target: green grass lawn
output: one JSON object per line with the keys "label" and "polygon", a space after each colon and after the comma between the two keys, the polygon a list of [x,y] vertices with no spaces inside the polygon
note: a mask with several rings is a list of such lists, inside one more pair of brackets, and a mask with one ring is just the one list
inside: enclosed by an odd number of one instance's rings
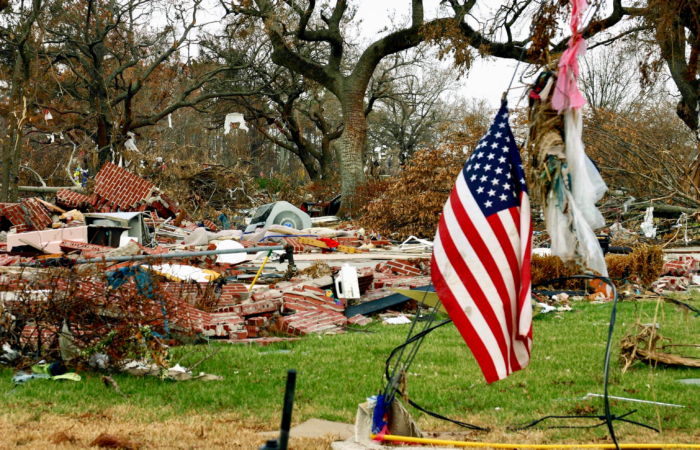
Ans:
{"label": "green grass lawn", "polygon": [[[301,341],[268,347],[223,345],[221,351],[196,369],[226,377],[224,382],[173,382],[119,375],[113,376],[129,398],[124,398],[102,384],[98,374],[84,373],[83,381],[76,383],[38,380],[20,387],[9,396],[11,370],[0,369],[0,408],[7,414],[31,409],[39,414],[72,414],[99,413],[120,405],[142,420],[163,420],[192,413],[209,414],[233,413],[256,420],[272,429],[278,426],[287,369],[295,368],[298,372],[294,422],[299,423],[313,417],[353,423],[357,405],[383,387],[384,362],[391,350],[405,339],[409,325],[389,326],[374,323],[367,328],[371,332],[307,338]],[[504,431],[509,424],[526,422],[547,414],[602,413],[602,399],[581,400],[588,393],[603,393],[603,361],[611,304],[595,305],[579,302],[573,305],[574,311],[535,317],[533,346],[531,366],[502,381],[487,386],[471,353],[452,324],[442,327],[427,337],[410,371],[408,392],[414,401],[441,414],[493,428],[494,432],[477,438],[486,441],[506,436],[518,440],[518,434]],[[619,342],[638,314],[642,323],[652,323],[657,302],[620,302],[612,359],[610,395],[679,404],[686,408],[674,408],[615,401],[612,408],[617,415],[637,408],[631,419],[647,423],[663,430],[662,435],[648,434],[635,426],[617,425],[619,437],[627,441],[639,441],[641,437],[658,441],[700,442],[700,386],[679,385],[676,380],[700,377],[700,369],[658,367],[651,371],[649,366],[637,363],[623,375],[618,364]],[[660,333],[680,343],[700,344],[700,318],[687,315],[670,304],[663,304],[659,313]],[[592,430],[548,430],[538,433],[537,441],[571,440],[588,441],[604,437],[607,431],[603,427]],[[424,429],[457,430],[454,426],[429,418],[414,410],[413,414]],[[180,347],[174,350],[176,356],[188,350]],[[290,353],[274,352],[286,348]],[[700,301],[687,299],[697,306]]]}

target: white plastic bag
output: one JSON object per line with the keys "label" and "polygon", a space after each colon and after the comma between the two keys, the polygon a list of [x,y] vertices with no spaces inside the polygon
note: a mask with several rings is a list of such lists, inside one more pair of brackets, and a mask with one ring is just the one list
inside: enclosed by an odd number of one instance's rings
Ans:
{"label": "white plastic bag", "polygon": [[571,193],[581,215],[590,227],[594,230],[605,226],[605,220],[595,204],[604,194],[607,190],[607,186],[593,163],[585,153],[582,140],[582,115],[576,110],[567,110],[564,117],[566,144],[566,156],[571,178]]}
{"label": "white plastic bag", "polygon": [[562,212],[565,205],[559,205],[553,191],[550,192],[545,209],[546,227],[548,233],[550,237],[550,241],[551,254],[555,256],[559,256],[562,261],[566,263],[575,260],[575,237],[571,230],[568,216]]}
{"label": "white plastic bag", "polygon": [[602,249],[598,240],[594,232],[573,200],[572,194],[568,193],[569,197],[569,206],[572,212],[574,229],[579,243],[578,250],[582,257],[586,267],[598,273],[604,277],[608,276],[607,268]]}
{"label": "white plastic bag", "polygon": [[562,212],[563,205],[558,205],[557,201],[551,192],[545,210],[547,230],[551,239],[551,254],[559,257],[565,263],[575,261],[577,252],[581,257],[583,263],[588,268],[607,278],[608,274],[604,256],[596,235],[581,213],[575,202],[571,193],[567,191],[568,208],[572,215],[568,216]]}
{"label": "white plastic bag", "polygon": [[654,238],[656,235],[656,227],[653,226],[653,215],[654,207],[648,207],[646,210],[644,220],[640,227],[644,234],[648,238]]}

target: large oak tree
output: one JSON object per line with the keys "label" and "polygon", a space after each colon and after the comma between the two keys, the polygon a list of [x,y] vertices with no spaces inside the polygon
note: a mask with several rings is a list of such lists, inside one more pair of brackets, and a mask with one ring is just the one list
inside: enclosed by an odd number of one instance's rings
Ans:
{"label": "large oak tree", "polygon": [[[353,15],[348,0],[341,0],[320,4],[315,0],[235,0],[231,2],[221,0],[227,15],[233,15],[243,21],[257,20],[264,23],[268,39],[273,48],[272,59],[275,63],[314,81],[332,92],[340,102],[344,121],[343,133],[336,143],[340,159],[342,193],[348,201],[358,184],[364,180],[363,161],[368,129],[365,111],[366,91],[375,70],[384,58],[412,48],[427,40],[439,44],[445,53],[451,53],[458,63],[469,63],[473,51],[497,57],[535,61],[540,57],[534,52],[523,52],[524,47],[532,43],[549,46],[553,52],[565,48],[567,37],[551,43],[559,9],[559,2],[524,0],[509,0],[480,26],[468,18],[486,1],[470,0],[447,0],[440,17],[426,21],[423,0],[410,0],[411,9],[410,18],[405,25],[393,28],[363,49],[352,65],[344,65],[344,56],[352,46],[344,32]],[[584,31],[584,36],[589,37],[620,22],[630,12],[617,0],[613,0],[614,8],[609,16],[592,21]],[[516,38],[515,27],[526,28],[531,22],[529,35],[521,39]],[[319,50],[312,53],[302,50],[315,45]]]}

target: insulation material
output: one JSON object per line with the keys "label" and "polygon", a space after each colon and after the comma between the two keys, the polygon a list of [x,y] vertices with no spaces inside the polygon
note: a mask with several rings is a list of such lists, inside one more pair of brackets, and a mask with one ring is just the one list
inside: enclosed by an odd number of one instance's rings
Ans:
{"label": "insulation material", "polygon": [[[227,254],[217,255],[216,263],[234,264],[238,264],[246,261],[247,255],[246,253],[233,253]],[[220,241],[217,246],[217,250],[243,249],[245,247],[238,242],[231,240]]]}
{"label": "insulation material", "polygon": [[242,113],[230,113],[225,116],[224,130],[224,134],[227,135],[231,132],[231,126],[234,122],[239,124],[239,128],[247,132],[249,129],[246,124]]}

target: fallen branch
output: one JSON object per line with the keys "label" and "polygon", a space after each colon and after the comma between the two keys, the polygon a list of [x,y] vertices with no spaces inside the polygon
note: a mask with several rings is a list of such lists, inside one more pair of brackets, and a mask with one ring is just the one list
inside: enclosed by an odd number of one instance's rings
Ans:
{"label": "fallen branch", "polygon": [[29,167],[25,165],[20,166],[22,169],[27,170],[35,175],[39,180],[42,185],[42,187],[46,187],[46,184],[40,174],[35,171]]}
{"label": "fallen branch", "polygon": [[[700,347],[697,345],[684,345],[672,344],[672,339],[661,336],[657,333],[653,324],[648,326],[637,322],[634,327],[638,330],[637,334],[633,337],[630,333],[624,337],[621,343],[620,363],[623,365],[622,373],[625,373],[628,368],[637,360],[647,363],[663,364],[696,368],[700,368],[700,360],[696,358],[687,357],[662,351],[668,349],[673,349],[677,347]],[[666,340],[670,344],[663,345]]]}
{"label": "fallen branch", "polygon": [[217,354],[221,347],[218,347],[210,354],[191,366],[189,369],[191,373],[198,365],[199,365],[210,358]]}
{"label": "fallen branch", "polygon": [[110,386],[113,387],[116,392],[127,399],[130,396],[123,393],[114,379],[110,376],[102,376],[101,378],[106,387],[109,388]]}

